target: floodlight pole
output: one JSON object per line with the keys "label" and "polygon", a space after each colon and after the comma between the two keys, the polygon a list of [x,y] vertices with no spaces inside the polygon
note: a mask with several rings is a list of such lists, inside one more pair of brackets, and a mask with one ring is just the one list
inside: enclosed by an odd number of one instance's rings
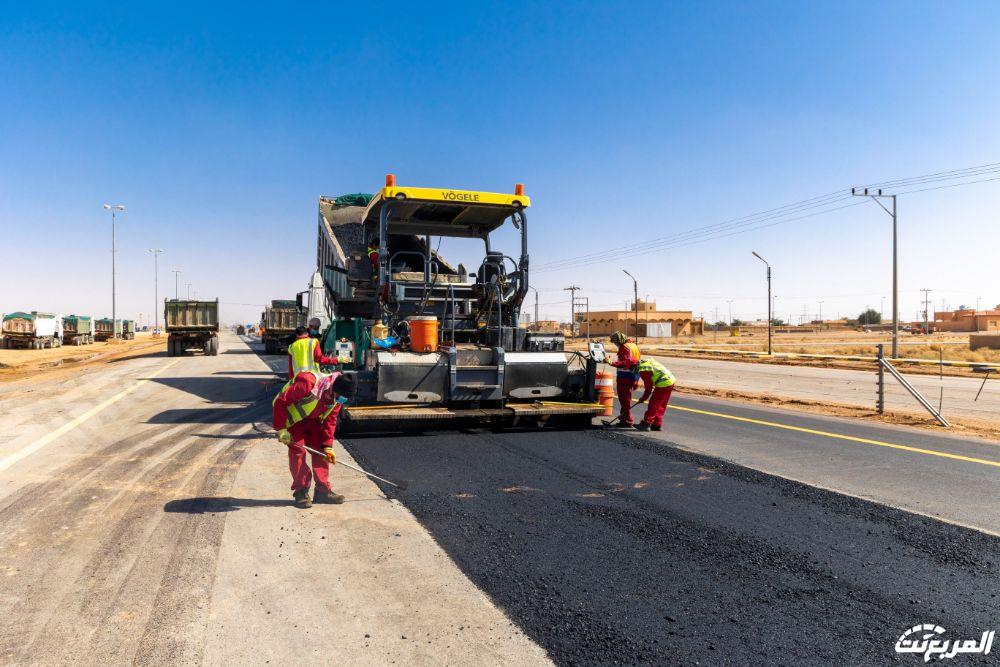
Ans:
{"label": "floodlight pole", "polygon": [[158,333],[159,326],[158,325],[158,255],[164,251],[158,248],[156,249],[151,248],[147,250],[154,255],[154,333]]}
{"label": "floodlight pole", "polygon": [[770,264],[755,251],[751,251],[753,255],[765,263],[766,267],[767,288],[768,296],[768,312],[767,316],[768,320],[768,355],[772,355],[772,343],[773,325],[772,308],[771,285],[771,280],[772,276]]}
{"label": "floodlight pole", "polygon": [[111,211],[112,215],[112,338],[119,338],[118,332],[115,326],[116,318],[116,236],[115,231],[116,213],[120,211],[124,212],[125,206],[120,204],[113,205],[105,203],[102,208]]}

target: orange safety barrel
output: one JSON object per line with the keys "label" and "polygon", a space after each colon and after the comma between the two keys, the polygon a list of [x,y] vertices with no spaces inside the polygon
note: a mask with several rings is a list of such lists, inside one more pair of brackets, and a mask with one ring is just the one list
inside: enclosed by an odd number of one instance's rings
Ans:
{"label": "orange safety barrel", "polygon": [[408,320],[410,331],[410,347],[413,352],[432,352],[437,350],[438,346],[438,321],[436,317],[432,316],[413,316],[406,319]]}
{"label": "orange safety barrel", "polygon": [[597,372],[595,376],[595,388],[597,392],[598,402],[605,408],[601,415],[610,417],[613,413],[613,408],[615,396],[614,387],[614,374],[603,372]]}

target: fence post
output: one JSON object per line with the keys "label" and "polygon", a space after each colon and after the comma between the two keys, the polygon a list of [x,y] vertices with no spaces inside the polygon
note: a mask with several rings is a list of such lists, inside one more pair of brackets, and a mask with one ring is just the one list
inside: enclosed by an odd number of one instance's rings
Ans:
{"label": "fence post", "polygon": [[876,408],[879,415],[884,415],[884,368],[883,364],[884,354],[884,344],[877,344],[877,389]]}

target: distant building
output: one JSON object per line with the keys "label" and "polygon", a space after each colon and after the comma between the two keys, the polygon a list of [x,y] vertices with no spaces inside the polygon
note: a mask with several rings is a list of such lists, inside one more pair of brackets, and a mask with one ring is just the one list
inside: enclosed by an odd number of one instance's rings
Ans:
{"label": "distant building", "polygon": [[[950,311],[935,311],[933,321],[927,323],[933,331],[959,332],[993,332],[1000,331],[1000,304],[995,309],[989,310],[961,309]],[[913,322],[913,327],[922,329],[924,325],[923,321]]]}
{"label": "distant building", "polygon": [[[626,309],[607,311],[592,311],[588,313],[577,313],[577,329],[580,335],[586,335],[588,324],[591,337],[610,335],[613,331],[623,331],[628,337],[656,337],[700,335],[704,333],[704,322],[702,318],[694,318],[692,311],[680,310],[658,310],[655,302],[638,301]],[[636,318],[638,318],[638,333],[636,329]]]}

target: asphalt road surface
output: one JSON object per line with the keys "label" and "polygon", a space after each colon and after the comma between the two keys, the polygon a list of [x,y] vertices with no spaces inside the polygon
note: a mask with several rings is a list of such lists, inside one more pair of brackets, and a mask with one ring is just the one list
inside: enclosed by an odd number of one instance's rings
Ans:
{"label": "asphalt road surface", "polygon": [[723,402],[676,397],[663,434],[626,435],[601,431],[463,432],[351,437],[339,455],[383,475],[410,480],[410,490],[395,495],[338,466],[333,483],[349,502],[302,511],[291,508],[285,454],[264,426],[283,360],[258,356],[259,346],[226,334],[219,357],[151,355],[0,385],[0,664],[253,664],[307,662],[431,664],[656,663],[871,663],[890,659],[895,638],[917,622],[938,623],[954,638],[973,638],[997,625],[999,549],[997,533],[998,444]]}
{"label": "asphalt road surface", "polygon": [[[688,387],[731,390],[797,399],[856,406],[874,410],[876,394],[876,372],[736,361],[656,356]],[[1000,381],[995,373],[983,387],[983,378],[945,377],[940,379],[931,375],[907,374],[904,369],[902,374],[936,407],[940,401],[945,417],[961,417],[995,422],[1000,414]],[[886,374],[886,409],[914,413],[930,417],[905,389]],[[983,392],[975,399],[981,388]]]}
{"label": "asphalt road surface", "polygon": [[994,536],[802,484],[682,450],[667,441],[598,431],[498,433],[472,431],[397,438],[372,436],[348,438],[344,443],[356,458],[378,474],[409,479],[409,490],[397,495],[469,577],[493,599],[559,664],[873,664],[896,658],[892,647],[901,633],[916,623],[935,623],[946,628],[950,636],[975,638],[996,627],[1000,585],[1000,540]]}

